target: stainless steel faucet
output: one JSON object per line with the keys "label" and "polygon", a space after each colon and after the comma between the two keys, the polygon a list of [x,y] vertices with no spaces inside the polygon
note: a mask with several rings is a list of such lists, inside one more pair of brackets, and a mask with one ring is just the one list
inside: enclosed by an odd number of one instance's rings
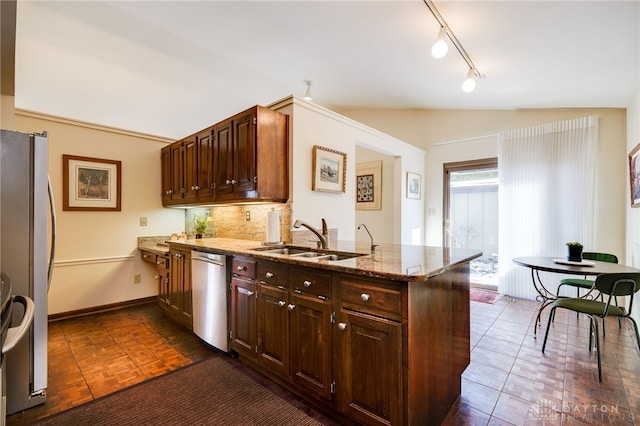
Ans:
{"label": "stainless steel faucet", "polygon": [[365,224],[361,224],[356,228],[359,230],[360,230],[362,226],[368,234],[370,238],[371,242],[370,248],[371,250],[371,252],[375,252],[375,248],[379,245],[375,245],[373,242],[373,238],[366,225]]}
{"label": "stainless steel faucet", "polygon": [[300,220],[296,220],[294,224],[294,228],[299,228],[303,226],[307,228],[317,236],[319,240],[318,244],[324,249],[329,249],[329,235],[326,222],[324,218],[322,218],[322,228],[321,232],[316,229],[310,225]]}

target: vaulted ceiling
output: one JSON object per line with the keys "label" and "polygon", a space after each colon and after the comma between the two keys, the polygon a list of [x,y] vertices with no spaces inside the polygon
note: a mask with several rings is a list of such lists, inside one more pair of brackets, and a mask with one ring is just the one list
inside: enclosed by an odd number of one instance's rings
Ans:
{"label": "vaulted ceiling", "polygon": [[627,107],[640,79],[640,1],[433,1],[482,74],[475,91],[467,94],[460,89],[469,67],[452,47],[446,57],[436,61],[429,52],[440,27],[422,0],[390,1],[97,1],[21,1],[17,2],[15,101],[16,107],[174,138],[182,137],[252,105],[270,103],[292,94],[302,97],[305,91],[303,80],[312,80],[313,102],[337,111],[358,108],[459,109],[495,109],[591,107]]}

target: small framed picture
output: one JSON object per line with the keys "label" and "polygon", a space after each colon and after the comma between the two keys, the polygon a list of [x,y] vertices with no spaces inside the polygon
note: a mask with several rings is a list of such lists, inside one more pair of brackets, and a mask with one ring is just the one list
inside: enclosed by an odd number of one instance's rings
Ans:
{"label": "small framed picture", "polygon": [[381,179],[382,161],[370,161],[356,164],[356,210],[381,210]]}
{"label": "small framed picture", "polygon": [[421,175],[415,173],[407,172],[406,185],[406,197],[410,199],[421,199]]}
{"label": "small framed picture", "polygon": [[63,211],[121,211],[121,162],[119,161],[68,155],[64,154],[63,159]]}
{"label": "small framed picture", "polygon": [[346,186],[346,153],[315,145],[313,148],[313,163],[312,186],[312,190],[324,192],[345,192]]}
{"label": "small framed picture", "polygon": [[630,184],[631,207],[640,207],[640,143],[629,153],[629,162]]}

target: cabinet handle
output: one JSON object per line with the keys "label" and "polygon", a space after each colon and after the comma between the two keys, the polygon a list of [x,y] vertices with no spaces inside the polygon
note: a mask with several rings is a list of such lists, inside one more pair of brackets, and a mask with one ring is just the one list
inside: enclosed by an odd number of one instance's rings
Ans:
{"label": "cabinet handle", "polygon": [[278,303],[279,307],[284,307],[286,304],[286,302],[284,301],[279,301]]}
{"label": "cabinet handle", "polygon": [[237,182],[234,178],[233,180],[232,178],[231,183],[235,185]]}
{"label": "cabinet handle", "polygon": [[308,288],[309,287],[311,286],[312,282],[307,280],[306,279],[303,283],[304,286]]}
{"label": "cabinet handle", "polygon": [[290,311],[294,310],[295,306],[296,305],[290,304],[289,303],[288,308]]}
{"label": "cabinet handle", "polygon": [[156,264],[159,265],[162,263],[161,261],[157,261]]}
{"label": "cabinet handle", "polygon": [[237,271],[242,271],[246,270],[246,267],[244,266],[237,266]]}
{"label": "cabinet handle", "polygon": [[254,293],[254,292],[241,287],[237,287],[237,289],[238,293],[246,295],[248,297],[252,296]]}
{"label": "cabinet handle", "polygon": [[161,276],[157,275],[155,277],[156,280],[160,279],[160,277]]}
{"label": "cabinet handle", "polygon": [[194,188],[196,191],[200,189],[201,188],[197,185],[195,185]]}
{"label": "cabinet handle", "polygon": [[265,276],[268,278],[270,278],[274,277],[274,274],[270,272],[266,272]]}
{"label": "cabinet handle", "polygon": [[362,295],[361,293],[361,297],[360,295],[362,301],[365,302],[369,301],[370,295],[365,293],[363,293]]}
{"label": "cabinet handle", "polygon": [[238,182],[234,179],[230,179],[232,180],[227,179],[225,182],[226,184],[230,184],[234,185]]}
{"label": "cabinet handle", "polygon": [[347,326],[346,323],[339,323],[338,325],[338,329],[341,331],[344,331],[345,330]]}
{"label": "cabinet handle", "polygon": [[166,195],[170,195],[174,192],[172,190],[169,190],[165,191]]}

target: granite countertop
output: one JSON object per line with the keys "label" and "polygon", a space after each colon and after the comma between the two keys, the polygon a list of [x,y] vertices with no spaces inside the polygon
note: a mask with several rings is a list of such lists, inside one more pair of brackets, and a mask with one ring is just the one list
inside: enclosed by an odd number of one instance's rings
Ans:
{"label": "granite countertop", "polygon": [[157,255],[163,255],[169,253],[169,246],[166,242],[172,238],[169,236],[161,236],[157,237],[138,237],[138,249],[146,251],[153,253]]}
{"label": "granite countertop", "polygon": [[[172,240],[168,237],[144,237],[143,245],[139,242],[139,248],[160,254],[168,253],[169,247],[165,243],[176,247],[234,255],[244,255],[261,259],[320,268],[378,278],[392,279],[404,281],[423,281],[440,274],[451,268],[481,256],[481,251],[462,249],[447,249],[440,247],[387,244],[382,244],[376,248],[375,254],[371,254],[369,243],[342,241],[334,242],[329,250],[333,252],[358,253],[362,256],[336,261],[304,259],[280,254],[268,253],[255,250],[264,247],[262,242],[225,238],[215,238]],[[315,250],[315,246],[300,244],[294,245]]]}

